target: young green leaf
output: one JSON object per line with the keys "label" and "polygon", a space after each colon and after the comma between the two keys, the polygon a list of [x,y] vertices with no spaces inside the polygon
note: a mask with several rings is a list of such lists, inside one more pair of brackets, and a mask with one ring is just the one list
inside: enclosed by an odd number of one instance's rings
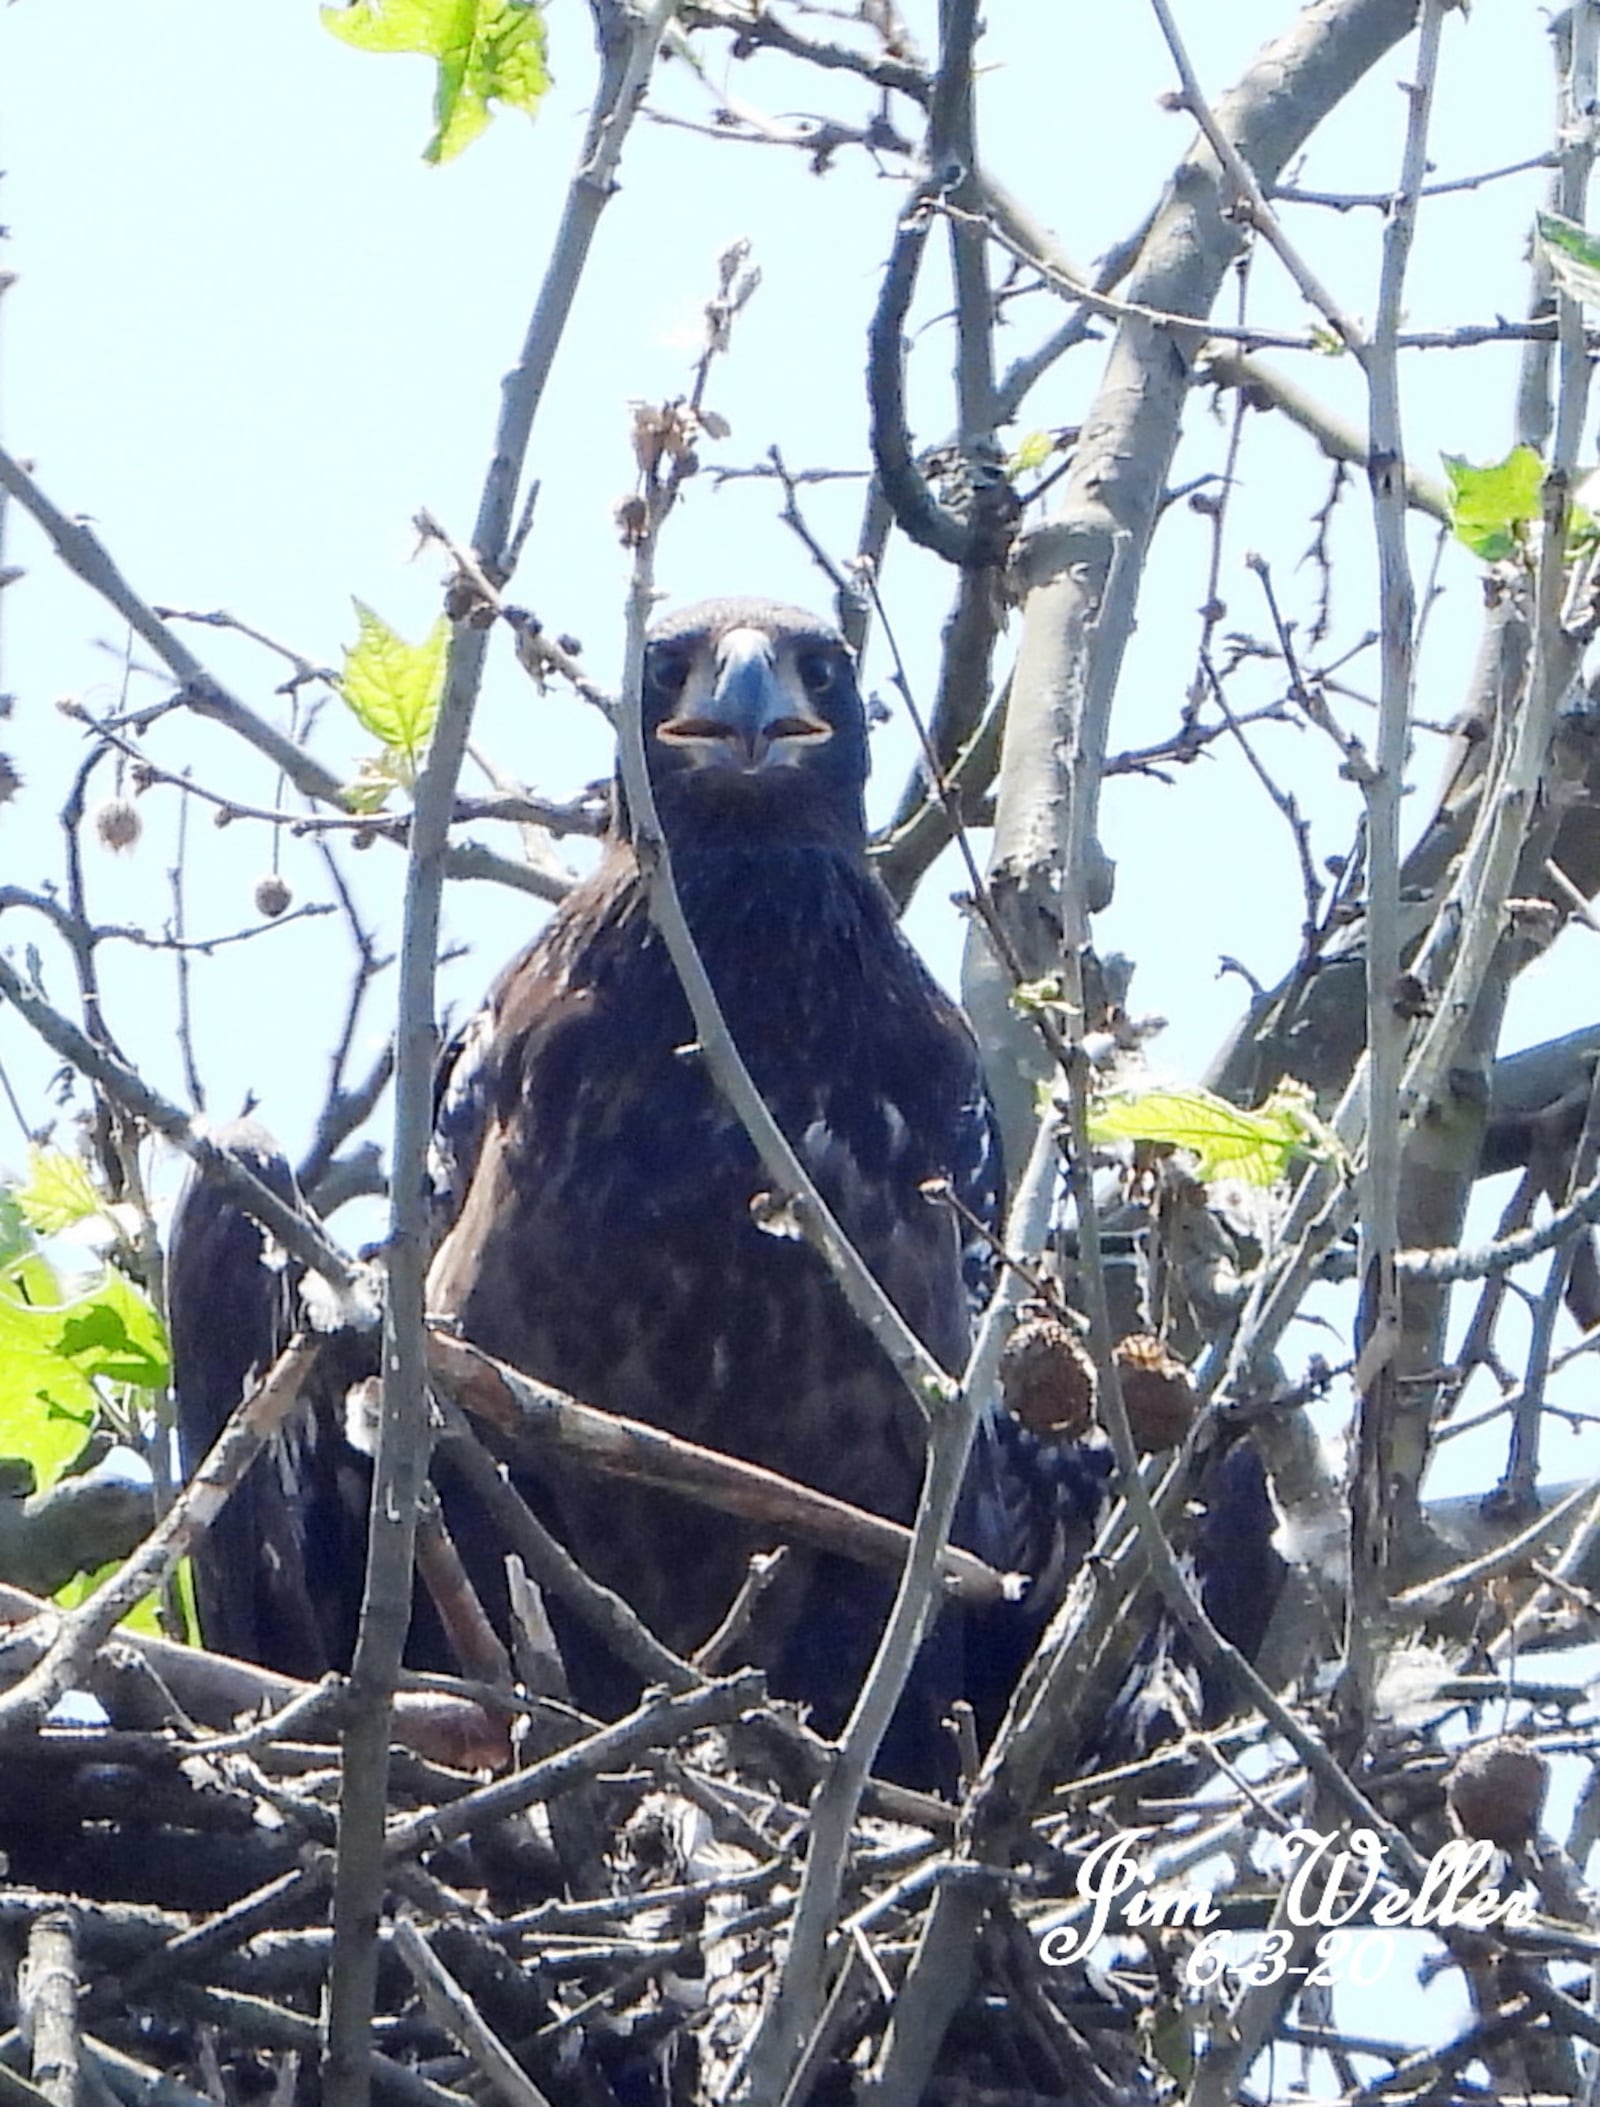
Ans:
{"label": "young green leaf", "polygon": [[31,1257],[34,1250],[34,1240],[13,1187],[0,1187],[0,1274],[7,1273]]}
{"label": "young green leaf", "polygon": [[8,1295],[16,1301],[38,1307],[60,1301],[60,1289],[54,1270],[37,1247],[36,1239],[25,1219],[14,1189],[0,1189],[0,1295]]}
{"label": "young green leaf", "polygon": [[[113,1561],[91,1572],[81,1573],[56,1592],[53,1599],[63,1609],[70,1610],[80,1606],[106,1580],[119,1570],[119,1562]],[[118,1622],[118,1628],[153,1638],[167,1637],[161,1623],[159,1594],[153,1591],[139,1600]],[[185,1612],[191,1632],[197,1628],[192,1611],[186,1604]]]}
{"label": "young green leaf", "polygon": [[449,636],[449,622],[442,616],[422,644],[409,645],[372,610],[357,599],[358,641],[347,653],[339,692],[363,726],[384,743],[394,781],[413,782],[436,722],[442,691]]}
{"label": "young green leaf", "polygon": [[1035,430],[1025,435],[1006,464],[1007,474],[1012,476],[1041,468],[1054,450],[1056,442],[1052,433],[1045,430]]}
{"label": "young green leaf", "polygon": [[101,1211],[104,1203],[94,1187],[82,1162],[62,1150],[33,1147],[29,1153],[29,1177],[15,1192],[15,1202],[27,1224],[41,1235],[51,1235]]}
{"label": "young green leaf", "polygon": [[57,1314],[62,1319],[55,1350],[92,1377],[154,1389],[164,1388],[170,1378],[170,1359],[162,1320],[146,1296],[120,1273],[109,1267],[99,1285]]}
{"label": "young green leaf", "polygon": [[94,1388],[80,1368],[54,1351],[53,1332],[59,1328],[59,1311],[37,1312],[0,1295],[0,1455],[25,1458],[33,1464],[40,1483],[50,1484],[82,1448],[100,1403]]}
{"label": "young green leaf", "polygon": [[372,52],[417,54],[433,59],[438,69],[434,105],[436,127],[423,158],[438,165],[459,153],[487,126],[494,102],[534,115],[551,82],[547,67],[547,27],[539,0],[354,0],[346,7],[323,6],[322,21],[333,34],[354,47]]}
{"label": "young green leaf", "polygon": [[343,786],[343,797],[350,810],[361,815],[382,813],[395,789],[411,790],[415,787],[416,769],[396,750],[387,748],[362,758],[356,779]]}
{"label": "young green leaf", "polygon": [[78,1452],[101,1404],[97,1380],[160,1390],[170,1378],[170,1360],[162,1321],[147,1297],[116,1271],[109,1268],[97,1284],[65,1304],[37,1306],[0,1291],[0,1454],[28,1458],[47,1485]]}
{"label": "young green leaf", "polygon": [[1600,307],[1600,242],[1576,223],[1559,215],[1541,212],[1536,215],[1538,243],[1556,285],[1572,299],[1593,307]]}
{"label": "young green leaf", "polygon": [[1296,1153],[1324,1153],[1328,1144],[1302,1092],[1281,1090],[1256,1111],[1245,1111],[1203,1090],[1157,1090],[1110,1100],[1091,1114],[1088,1130],[1093,1141],[1139,1141],[1182,1149],[1197,1159],[1198,1175],[1206,1184],[1228,1177],[1253,1185],[1271,1186],[1284,1177]]}
{"label": "young green leaf", "polygon": [[1507,559],[1526,541],[1526,528],[1541,517],[1544,466],[1536,450],[1521,444],[1499,462],[1478,468],[1458,455],[1444,454],[1442,459],[1450,484],[1452,530],[1475,555],[1490,563]]}

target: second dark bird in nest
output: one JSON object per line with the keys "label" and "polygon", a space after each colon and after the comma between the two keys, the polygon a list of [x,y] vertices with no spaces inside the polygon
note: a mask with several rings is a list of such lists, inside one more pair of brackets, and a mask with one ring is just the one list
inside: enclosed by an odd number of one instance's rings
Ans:
{"label": "second dark bird in nest", "polygon": [[[918,1408],[813,1251],[763,1205],[771,1181],[696,1050],[690,1013],[659,931],[623,812],[597,871],[571,894],[452,1044],[440,1071],[433,1165],[441,1238],[429,1281],[429,1307],[491,1354],[572,1394],[908,1523],[916,1506],[925,1446]],[[707,602],[656,622],[645,652],[643,718],[648,764],[684,910],[731,1034],[761,1094],[858,1252],[932,1354],[951,1372],[964,1365],[989,1248],[923,1188],[941,1180],[979,1224],[997,1225],[1004,1191],[997,1135],[971,1033],[899,932],[891,901],[869,869],[863,797],[868,768],[866,722],[851,655],[830,624],[760,599]],[[300,1673],[346,1662],[360,1593],[362,1472],[325,1405],[256,1466],[259,1497],[230,1503],[202,1556],[201,1593],[207,1641]],[[673,1649],[692,1653],[722,1620],[764,1532],[662,1492],[588,1473],[559,1459],[517,1481],[589,1574],[622,1594]],[[832,1555],[797,1547],[745,1633],[743,1651],[829,1735],[842,1726],[884,1623],[890,1583]],[[1054,1535],[1095,1515],[1107,1466],[1092,1442],[1059,1450],[1045,1475],[1015,1428],[996,1418],[979,1430],[956,1537],[1003,1569],[1037,1555],[1041,1503]],[[242,1373],[207,1335],[204,1307],[185,1306],[185,1274],[206,1273],[213,1303],[221,1292],[205,1239],[255,1234],[199,1187],[174,1240],[173,1293],[181,1434],[191,1467],[238,1394]],[[983,1632],[988,1661],[973,1660],[972,1630],[947,1613],[926,1645],[882,1756],[889,1774],[927,1783],[952,1774],[942,1715],[964,1693],[992,1709],[1011,1635]],[[638,1685],[595,1639],[552,1605],[575,1700],[604,1715],[624,1708]],[[491,1596],[499,1549],[442,1455],[440,1493],[453,1536]],[[294,1646],[272,1595],[287,1584],[294,1597]]]}

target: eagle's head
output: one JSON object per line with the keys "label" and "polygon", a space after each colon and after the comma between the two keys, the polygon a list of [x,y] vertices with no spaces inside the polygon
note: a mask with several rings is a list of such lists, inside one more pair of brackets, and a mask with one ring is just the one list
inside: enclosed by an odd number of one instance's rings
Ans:
{"label": "eagle's head", "polygon": [[865,839],[863,795],[868,766],[865,716],[850,650],[832,623],[802,610],[756,598],[707,601],[658,619],[648,635],[643,675],[643,727],[652,780],[669,839],[756,835],[860,849]]}

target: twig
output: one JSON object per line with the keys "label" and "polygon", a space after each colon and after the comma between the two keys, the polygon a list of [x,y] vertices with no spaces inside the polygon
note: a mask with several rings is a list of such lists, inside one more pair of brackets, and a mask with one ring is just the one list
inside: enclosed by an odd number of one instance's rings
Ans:
{"label": "twig", "polygon": [[[402,847],[409,842],[413,815],[373,813],[299,814],[249,804],[154,763],[141,747],[121,736],[107,720],[96,720],[79,706],[72,712],[100,737],[132,759],[148,781],[167,784],[216,808],[219,825],[243,819],[285,829],[295,837],[352,833],[359,841],[379,840]],[[601,823],[582,799],[559,804],[521,793],[490,798],[457,798],[451,813],[452,823],[467,824],[480,820],[545,826],[552,832],[597,833]],[[451,844],[445,851],[446,874],[455,879],[493,881],[551,902],[559,902],[570,888],[569,883],[536,865],[505,858],[478,841]]]}
{"label": "twig", "polygon": [[1167,0],[1149,0],[1182,82],[1181,105],[1195,118],[1236,195],[1238,213],[1263,236],[1288,271],[1307,302],[1320,311],[1348,348],[1359,353],[1365,348],[1365,332],[1322,285],[1313,269],[1289,240],[1248,164],[1222,129],[1198,82]]}
{"label": "twig", "polygon": [[184,946],[185,928],[184,878],[187,859],[189,801],[181,799],[179,803],[175,859],[168,873],[172,902],[172,916],[168,932],[177,947],[175,960],[178,1015],[178,1041],[190,1103],[197,1114],[204,1114],[206,1101],[203,1083],[200,1077],[194,1049],[190,962]]}
{"label": "twig", "polygon": [[1293,794],[1282,789],[1261,760],[1239,719],[1235,715],[1208,655],[1202,661],[1203,676],[1210,689],[1212,700],[1244,755],[1251,770],[1290,830],[1299,866],[1304,907],[1303,935],[1308,939],[1316,932],[1319,905],[1323,888],[1311,854],[1310,829]]}
{"label": "twig", "polygon": [[879,87],[904,94],[914,101],[925,105],[931,93],[931,84],[923,68],[902,58],[859,52],[844,44],[802,36],[769,8],[752,9],[726,4],[726,0],[686,0],[680,12],[687,29],[710,28],[730,31],[741,45],[760,45],[779,50],[822,69],[848,71]]}
{"label": "twig", "polygon": [[842,147],[860,147],[875,159],[884,154],[910,155],[912,147],[881,114],[875,114],[864,124],[851,124],[830,118],[802,115],[782,122],[745,102],[728,99],[718,101],[712,122],[699,121],[661,110],[648,111],[651,122],[722,143],[768,145],[801,151],[808,156],[813,174],[825,173]]}
{"label": "twig", "polygon": [[[638,1673],[643,1684],[679,1691],[695,1688],[703,1678],[658,1639],[624,1597],[590,1578],[562,1544],[539,1522],[459,1410],[448,1408],[439,1443],[450,1464],[482,1503],[502,1541],[521,1558],[528,1572],[541,1588],[567,1603],[619,1658]],[[452,1395],[449,1377],[441,1377],[434,1362],[435,1381],[446,1396]]]}
{"label": "twig", "polygon": [[456,565],[459,585],[469,590],[475,607],[504,620],[517,637],[517,657],[526,669],[552,670],[564,678],[578,695],[610,720],[615,710],[614,700],[591,678],[574,655],[533,616],[504,602],[500,589],[474,550],[462,548],[425,507],[414,516],[413,523],[423,542],[436,541]]}
{"label": "twig", "polygon": [[31,2040],[31,2073],[40,2093],[56,2107],[80,2107],[82,2092],[77,2006],[79,1989],[75,1923],[69,1910],[47,1910],[32,1925],[18,1994]]}
{"label": "twig", "polygon": [[[346,1732],[323,2091],[329,2107],[368,2107],[368,2036],[376,1989],[376,1953],[369,1934],[382,1894],[389,1709],[409,1620],[415,1518],[428,1449],[424,1285],[430,1235],[425,1165],[433,1118],[434,996],[443,869],[449,823],[487,646],[487,633],[467,619],[454,625],[437,725],[418,784],[410,837],[400,967],[383,1396],[370,1511],[367,1568]],[[620,155],[677,0],[656,0],[640,15],[595,11],[603,62],[583,146],[518,362],[504,381],[500,416],[474,528],[473,549],[490,578],[502,578],[531,431],[601,215],[613,191]]]}
{"label": "twig", "polygon": [[852,591],[849,579],[813,533],[800,510],[796,491],[804,482],[831,479],[825,471],[791,472],[784,463],[779,447],[775,444],[769,448],[769,464],[766,470],[755,469],[743,472],[750,474],[768,473],[780,479],[785,495],[779,517],[801,543],[814,563],[827,579],[837,598]]}
{"label": "twig", "polygon": [[[122,1630],[115,1644],[144,1660],[191,1718],[226,1727],[240,1715],[279,1708],[282,1723],[303,1727],[313,1715],[336,1710],[341,1695],[335,1684],[313,1685],[207,1650]],[[450,1698],[407,1695],[397,1703],[395,1741],[434,1762],[467,1769],[503,1763],[506,1754],[504,1729],[491,1728],[479,1706]],[[23,1628],[0,1633],[0,1680],[13,1681],[43,1657],[62,1613],[55,1605],[12,1585],[0,1585],[0,1624]],[[240,1746],[249,1746],[272,1730],[266,1721],[243,1737]]]}
{"label": "twig", "polygon": [[1545,874],[1551,881],[1560,897],[1564,902],[1573,920],[1594,932],[1600,933],[1600,916],[1595,915],[1582,892],[1553,858],[1547,858],[1544,867]]}
{"label": "twig", "polygon": [[1524,1569],[1531,1554],[1568,1520],[1593,1509],[1596,1499],[1595,1487],[1584,1483],[1537,1516],[1517,1534],[1481,1556],[1458,1564],[1426,1581],[1394,1593],[1390,1599],[1396,1610],[1421,1616],[1502,1575]]}
{"label": "twig", "polygon": [[565,1792],[609,1770],[622,1768],[646,1750],[667,1746],[707,1726],[725,1725],[762,1702],[766,1682],[760,1671],[748,1670],[680,1694],[648,1693],[639,1707],[621,1720],[545,1758],[514,1776],[475,1790],[450,1804],[403,1818],[390,1827],[384,1846],[386,1861],[395,1862],[431,1851],[476,1829]]}
{"label": "twig", "polygon": [[[1200,366],[1200,378],[1213,385],[1237,390],[1252,408],[1276,410],[1310,436],[1329,459],[1366,470],[1369,460],[1369,439],[1275,369],[1218,342],[1209,345]],[[1450,520],[1449,497],[1443,485],[1406,463],[1404,469],[1407,504],[1445,524]]]}
{"label": "twig", "polygon": [[1482,1246],[1400,1251],[1395,1260],[1401,1274],[1442,1284],[1500,1275],[1555,1248],[1600,1221],[1600,1178],[1595,1178],[1538,1228],[1521,1231]]}
{"label": "twig", "polygon": [[345,1087],[345,1071],[365,998],[373,980],[393,962],[387,957],[380,958],[362,925],[336,859],[322,842],[318,845],[357,950],[357,965],[347,998],[343,1023],[329,1065],[328,1081],[312,1138],[295,1171],[296,1184],[325,1217],[331,1212],[318,1191],[330,1171],[342,1143],[368,1119],[393,1075],[393,1043],[385,1043],[361,1080],[352,1088]]}
{"label": "twig", "polygon": [[[1393,207],[1393,193],[1322,192],[1293,185],[1273,186],[1270,194],[1274,202],[1326,207],[1342,213],[1359,208],[1375,209],[1387,213]],[[1474,191],[1488,184],[1531,171],[1555,166],[1558,158],[1552,153],[1546,152],[1469,176],[1422,184],[1417,194],[1422,199]]]}
{"label": "twig", "polygon": [[293,679],[281,685],[277,692],[287,693],[314,682],[320,682],[335,690],[339,684],[339,677],[333,669],[318,665],[300,652],[225,610],[217,609],[208,611],[156,605],[152,612],[164,622],[183,621],[239,634],[286,661],[293,669]]}
{"label": "twig", "polygon": [[490,2026],[457,1980],[433,1952],[409,1914],[401,1912],[391,1922],[391,1944],[411,1976],[429,2013],[461,2046],[497,2096],[514,2107],[550,2107],[545,2094],[532,2081]]}
{"label": "twig", "polygon": [[771,1550],[756,1553],[750,1559],[745,1576],[726,1613],[716,1628],[696,1650],[693,1657],[693,1667],[704,1674],[714,1673],[737,1641],[743,1637],[757,1606],[782,1571],[789,1557],[789,1546],[781,1544]]}
{"label": "twig", "polygon": [[1262,556],[1252,553],[1245,558],[1246,566],[1259,579],[1289,679],[1288,699],[1303,712],[1308,722],[1331,739],[1341,755],[1342,772],[1364,790],[1375,781],[1375,769],[1359,739],[1339,725],[1327,705],[1316,679],[1309,681],[1303,677],[1289,626],[1280,608],[1270,566]]}
{"label": "twig", "polygon": [[61,513],[12,454],[0,447],[0,486],[18,500],[50,538],[58,554],[84,583],[106,600],[151,648],[177,681],[182,705],[227,727],[267,756],[304,794],[318,801],[342,807],[346,802],[344,789],[337,778],[281,732],[246,707],[222,686],[150,607],[134,593],[90,527]]}
{"label": "twig", "polygon": [[[1315,334],[1217,323],[1212,319],[1113,295],[1067,272],[1012,233],[1003,221],[985,216],[992,238],[1018,261],[1038,272],[1041,279],[1062,297],[1113,321],[1138,323],[1179,334],[1194,342],[1233,344],[1253,350],[1294,350],[1326,357],[1327,341]],[[1552,341],[1557,334],[1554,321],[1513,322],[1500,318],[1492,323],[1467,323],[1448,330],[1401,331],[1396,346],[1403,350],[1442,350],[1469,349],[1495,343]],[[958,208],[938,200],[926,209],[952,213]]]}
{"label": "twig", "polygon": [[[964,1413],[942,1412],[934,1422],[909,1557],[877,1652],[840,1740],[839,1756],[813,1804],[810,1839],[786,1964],[749,2044],[738,2097],[756,2107],[784,2099],[824,2017],[826,1962],[835,1930],[850,1839],[865,1781],[932,1610],[936,1559],[949,1531],[978,1415],[989,1408],[1002,1349],[1024,1282],[1015,1268],[1006,1268],[972,1350],[962,1386]],[[1043,1245],[1057,1180],[1057,1153],[1053,1117],[1040,1121],[1008,1222],[1007,1248],[1026,1265]]]}
{"label": "twig", "polygon": [[[306,918],[320,918],[337,911],[332,902],[309,902],[273,918],[209,938],[186,938],[181,935],[181,916],[172,933],[158,936],[132,924],[82,923],[81,934],[90,945],[121,941],[146,949],[174,954],[181,962],[192,955],[210,956],[213,952],[288,927]],[[0,911],[21,908],[41,914],[69,941],[79,924],[71,910],[47,894],[37,894],[16,886],[0,886]]]}
{"label": "twig", "polygon": [[929,796],[930,780],[927,769],[916,770],[888,830],[870,845],[869,855],[892,896],[903,907],[933,861],[952,838],[952,814],[959,814],[964,824],[980,824],[985,795],[995,776],[1004,728],[1009,683],[991,698],[977,728],[936,779],[942,795]]}

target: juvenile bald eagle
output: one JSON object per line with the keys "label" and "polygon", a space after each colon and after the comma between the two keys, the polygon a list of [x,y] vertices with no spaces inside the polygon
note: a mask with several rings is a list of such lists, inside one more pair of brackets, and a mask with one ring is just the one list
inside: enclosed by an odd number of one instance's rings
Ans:
{"label": "juvenile bald eagle", "polygon": [[[708,1076],[623,817],[598,866],[505,974],[446,1054],[439,1081],[433,1167],[441,1230],[428,1304],[491,1354],[582,1399],[761,1465],[904,1523],[913,1517],[924,1459],[920,1413],[808,1244],[774,1230],[757,1152]],[[961,1369],[985,1253],[923,1187],[944,1180],[977,1223],[996,1224],[1003,1186],[996,1130],[970,1032],[903,938],[865,852],[866,719],[849,650],[830,624],[759,599],[708,602],[657,622],[645,650],[643,720],[649,767],[687,918],[732,1035],[766,1102],[869,1268],[943,1367]],[[362,1578],[351,1540],[364,1480],[328,1407],[257,1466],[255,1498],[228,1508],[200,1560],[207,1641],[300,1673],[347,1660]],[[763,1536],[757,1527],[556,1460],[522,1487],[591,1575],[624,1595],[668,1645],[689,1653],[719,1625]],[[760,1605],[743,1649],[828,1734],[843,1723],[888,1611],[889,1583],[827,1554],[799,1548]],[[206,1238],[239,1219],[198,1187],[172,1259],[180,1425],[191,1466],[238,1392],[239,1374],[205,1349],[205,1308],[182,1311],[184,1280],[211,1281]],[[945,1616],[926,1648],[882,1757],[889,1772],[927,1783],[951,1769],[941,1714],[972,1683],[955,1617]],[[990,1427],[980,1439],[958,1535],[995,1564],[1018,1564],[1015,1468]],[[590,1710],[615,1713],[637,1687],[589,1634],[557,1623],[575,1697]],[[1048,1501],[1093,1516],[1105,1477],[1104,1457],[1087,1447],[1054,1463]],[[440,1489],[453,1535],[476,1573],[493,1572],[499,1550],[445,1469]],[[296,1585],[295,1559],[315,1568],[315,1585]],[[414,1659],[430,1651],[424,1620],[414,1630]]]}
{"label": "juvenile bald eagle", "polygon": [[[806,1243],[763,1226],[759,1199],[771,1181],[693,1049],[694,1027],[625,835],[495,989],[442,1075],[438,1161],[451,1226],[432,1269],[429,1303],[490,1352],[577,1395],[906,1522],[915,1509],[924,1453],[920,1415],[900,1380]],[[995,1220],[1002,1186],[996,1135],[971,1034],[905,942],[865,856],[866,725],[849,652],[828,624],[758,600],[699,605],[656,624],[646,651],[642,713],[653,784],[685,911],[728,1025],[758,1088],[855,1246],[934,1356],[958,1370],[970,1338],[962,1228],[920,1188],[944,1178],[981,1221]],[[761,1538],[756,1528],[557,1464],[540,1489],[561,1535],[590,1573],[626,1596],[671,1646],[691,1651],[718,1625]],[[824,1732],[840,1725],[887,1608],[887,1585],[820,1553],[798,1550],[758,1611],[750,1646],[781,1693],[807,1700]],[[578,1676],[604,1710],[622,1700],[620,1678]],[[959,1694],[951,1661],[929,1697]]]}

